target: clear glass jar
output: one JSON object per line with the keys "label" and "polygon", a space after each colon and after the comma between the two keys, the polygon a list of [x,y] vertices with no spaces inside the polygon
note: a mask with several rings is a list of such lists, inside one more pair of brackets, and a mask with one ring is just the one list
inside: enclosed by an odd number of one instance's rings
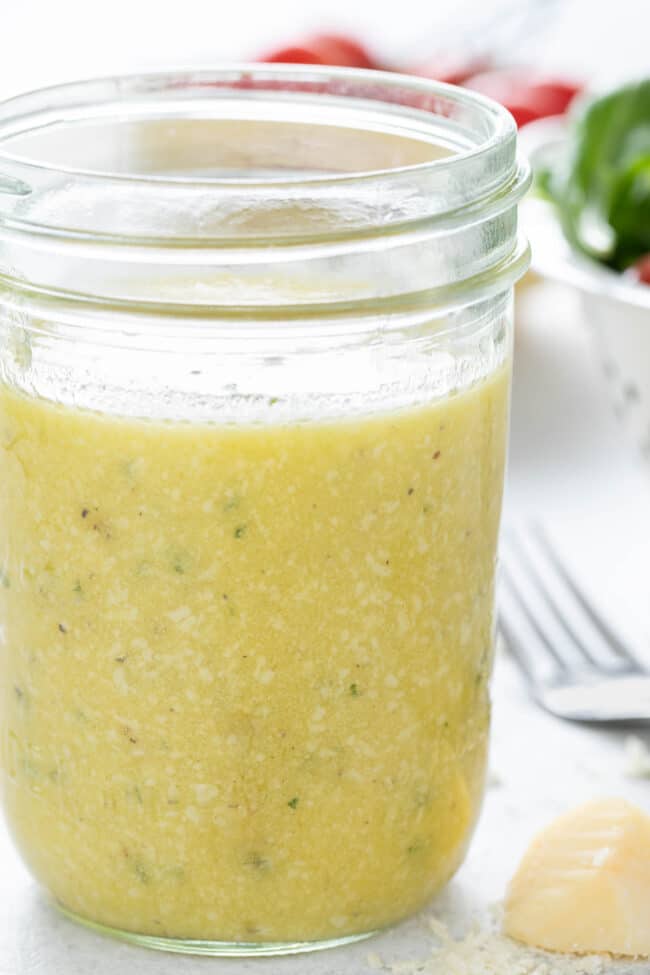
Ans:
{"label": "clear glass jar", "polygon": [[400,76],[304,67],[252,66],[84,82],[20,97],[0,106],[0,533],[2,798],[10,827],[28,866],[66,912],[129,940],[178,951],[267,954],[305,950],[356,939],[414,912],[446,882],[461,862],[479,810],[484,783],[493,636],[493,581],[507,429],[513,283],[527,265],[527,247],[517,236],[516,205],[527,185],[527,170],[516,159],[514,122],[503,109],[470,92]]}

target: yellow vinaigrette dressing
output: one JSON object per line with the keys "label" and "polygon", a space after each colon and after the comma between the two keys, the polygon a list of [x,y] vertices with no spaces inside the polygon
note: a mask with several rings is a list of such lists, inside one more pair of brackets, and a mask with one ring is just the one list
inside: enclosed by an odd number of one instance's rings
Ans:
{"label": "yellow vinaigrette dressing", "polygon": [[11,829],[35,876],[72,912],[115,928],[165,937],[246,942],[328,939],[379,928],[414,911],[445,883],[461,861],[482,796],[488,730],[494,569],[507,428],[508,370],[505,366],[470,388],[427,405],[366,417],[316,422],[226,426],[121,418],[47,403],[2,386],[0,393],[1,693],[2,793]]}

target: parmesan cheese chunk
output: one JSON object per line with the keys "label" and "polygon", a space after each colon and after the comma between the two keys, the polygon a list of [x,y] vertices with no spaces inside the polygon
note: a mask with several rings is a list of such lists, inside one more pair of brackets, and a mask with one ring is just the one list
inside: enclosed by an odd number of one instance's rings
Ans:
{"label": "parmesan cheese chunk", "polygon": [[560,952],[581,953],[599,952],[632,957],[650,957],[650,816],[624,800],[611,799],[589,803],[557,819],[533,841],[510,885],[507,897],[504,924],[505,933],[526,944]]}

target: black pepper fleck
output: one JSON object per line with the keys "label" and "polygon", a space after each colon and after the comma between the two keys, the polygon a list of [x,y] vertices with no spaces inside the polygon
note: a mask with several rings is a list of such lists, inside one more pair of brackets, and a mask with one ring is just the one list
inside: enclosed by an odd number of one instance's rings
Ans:
{"label": "black pepper fleck", "polygon": [[243,863],[248,866],[260,871],[266,871],[270,866],[270,861],[257,852],[252,852],[245,857]]}

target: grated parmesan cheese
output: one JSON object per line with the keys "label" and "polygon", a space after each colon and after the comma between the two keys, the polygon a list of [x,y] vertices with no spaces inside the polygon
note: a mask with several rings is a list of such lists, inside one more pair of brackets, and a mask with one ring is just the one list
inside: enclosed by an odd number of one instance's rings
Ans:
{"label": "grated parmesan cheese", "polygon": [[625,764],[625,775],[629,778],[641,779],[650,778],[650,749],[641,738],[632,735],[627,737],[624,744]]}
{"label": "grated parmesan cheese", "polygon": [[460,939],[455,939],[445,924],[437,918],[429,918],[428,925],[436,942],[429,957],[400,961],[385,961],[375,952],[367,956],[368,967],[374,970],[382,970],[393,975],[605,975],[608,959],[603,956],[575,956],[550,954],[540,950],[527,948],[500,934],[492,927],[475,927]]}

